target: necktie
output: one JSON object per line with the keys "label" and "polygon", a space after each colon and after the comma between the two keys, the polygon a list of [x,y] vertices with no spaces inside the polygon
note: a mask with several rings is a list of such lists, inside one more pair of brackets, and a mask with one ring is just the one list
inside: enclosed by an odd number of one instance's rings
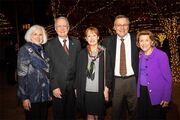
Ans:
{"label": "necktie", "polygon": [[65,51],[67,55],[69,55],[69,51],[67,47],[67,43],[66,45],[67,40],[63,40],[64,44],[64,46],[63,46]]}
{"label": "necktie", "polygon": [[121,43],[120,52],[120,74],[121,76],[125,76],[127,72],[126,67],[126,61],[125,48],[124,39],[121,39]]}

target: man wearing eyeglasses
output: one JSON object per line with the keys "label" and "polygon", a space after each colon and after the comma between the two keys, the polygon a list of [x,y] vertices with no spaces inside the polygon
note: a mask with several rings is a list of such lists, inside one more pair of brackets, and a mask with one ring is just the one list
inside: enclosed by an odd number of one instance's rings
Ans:
{"label": "man wearing eyeglasses", "polygon": [[103,42],[103,45],[108,49],[106,50],[110,53],[114,76],[112,88],[112,96],[113,94],[112,101],[112,116],[113,120],[117,120],[124,119],[124,113],[128,112],[128,118],[132,120],[136,120],[136,107],[137,105],[136,88],[137,66],[138,64],[138,52],[137,50],[135,36],[131,33],[129,33],[129,27],[130,21],[129,23],[129,18],[123,15],[117,15],[114,22],[114,27],[113,27],[116,33],[117,34],[106,38]]}
{"label": "man wearing eyeglasses", "polygon": [[50,81],[52,93],[53,107],[53,112],[54,120],[71,120],[75,119],[75,95],[74,86],[76,67],[76,62],[77,56],[81,48],[80,43],[80,41],[75,39],[74,37],[68,36],[69,28],[69,23],[66,17],[60,17],[55,20],[55,30],[58,36],[49,41],[45,47],[46,50],[50,58],[50,66],[51,70],[50,75]]}

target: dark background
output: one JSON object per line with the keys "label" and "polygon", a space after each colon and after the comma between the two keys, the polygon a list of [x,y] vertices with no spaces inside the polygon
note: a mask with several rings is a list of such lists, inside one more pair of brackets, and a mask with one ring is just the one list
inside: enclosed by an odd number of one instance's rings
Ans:
{"label": "dark background", "polygon": [[[124,14],[130,18],[131,23],[131,27],[130,31],[136,32],[142,29],[149,29],[156,33],[162,32],[162,28],[160,27],[159,20],[160,16],[172,18],[172,16],[176,16],[179,18],[180,14],[180,0],[0,0],[0,13],[4,15],[4,17],[0,16],[1,22],[0,27],[0,35],[5,36],[7,35],[14,36],[14,39],[20,39],[24,34],[27,29],[23,28],[23,25],[29,24],[30,26],[34,24],[39,24],[45,26],[48,32],[50,37],[56,35],[53,29],[54,19],[53,12],[55,15],[55,17],[62,16],[60,15],[67,16],[68,14],[68,18],[70,22],[71,28],[70,34],[72,34],[77,37],[82,36],[83,31],[87,26],[94,25],[100,29],[101,36],[109,35],[113,33],[113,28],[112,30],[113,25],[114,17],[119,14]],[[9,24],[2,25],[4,18]],[[54,4],[54,10],[52,10],[53,2]],[[17,34],[19,38],[17,38]],[[179,19],[178,23],[179,24]]]}

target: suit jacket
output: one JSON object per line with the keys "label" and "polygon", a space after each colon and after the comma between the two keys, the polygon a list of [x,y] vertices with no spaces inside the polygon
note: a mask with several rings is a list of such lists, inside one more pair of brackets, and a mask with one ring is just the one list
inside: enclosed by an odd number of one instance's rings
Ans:
{"label": "suit jacket", "polygon": [[53,90],[57,88],[60,88],[62,92],[65,90],[66,86],[70,84],[71,82],[72,86],[75,79],[76,75],[76,63],[78,54],[81,48],[79,40],[74,39],[76,38],[70,37],[69,38],[69,55],[66,54],[63,47],[58,38],[59,37],[57,37],[50,40],[49,40],[45,46],[45,50],[46,50],[50,58],[50,79],[51,89]]}
{"label": "suit jacket", "polygon": [[[168,57],[165,53],[156,48],[154,48],[152,54],[147,58],[146,59],[146,72],[147,72],[146,76],[147,82],[147,86],[151,102],[152,105],[155,105],[160,104],[160,103],[162,100],[170,102],[169,101],[171,100],[172,88],[172,78],[169,64]],[[140,68],[142,59],[144,59],[144,56],[142,51],[141,50],[139,57],[139,78],[141,73],[141,72]],[[138,79],[137,90],[137,96],[140,97],[140,78]]]}
{"label": "suit jacket", "polygon": [[[110,36],[106,38],[102,41],[102,43],[105,47],[109,53],[110,54],[111,62],[113,70],[113,76],[114,74],[115,63],[116,51],[117,35],[113,35],[115,36]],[[131,49],[132,47],[131,51],[132,67],[136,77],[137,79],[138,65],[138,49],[136,45],[136,39],[134,34],[130,33],[131,41]]]}

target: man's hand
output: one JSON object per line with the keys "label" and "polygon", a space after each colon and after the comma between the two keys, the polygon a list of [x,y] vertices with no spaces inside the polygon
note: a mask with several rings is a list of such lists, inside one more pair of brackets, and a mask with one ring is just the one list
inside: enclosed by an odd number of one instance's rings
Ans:
{"label": "man's hand", "polygon": [[60,88],[57,88],[53,90],[53,94],[56,98],[60,98],[61,100],[62,96],[61,97],[62,94]]}

